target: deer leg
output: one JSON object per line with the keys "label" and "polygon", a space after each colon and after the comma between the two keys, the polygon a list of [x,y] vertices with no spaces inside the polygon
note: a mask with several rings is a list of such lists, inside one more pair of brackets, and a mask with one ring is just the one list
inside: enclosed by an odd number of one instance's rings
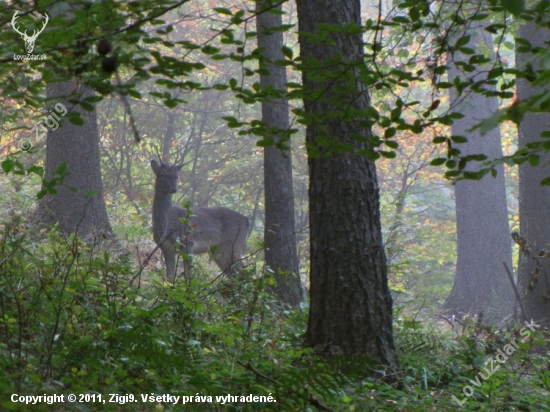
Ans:
{"label": "deer leg", "polygon": [[244,251],[240,244],[240,240],[238,239],[231,245],[230,254],[231,264],[231,268],[233,273],[238,273],[239,270],[244,267]]}
{"label": "deer leg", "polygon": [[223,245],[220,249],[218,254],[214,256],[214,260],[221,270],[225,273],[237,274],[238,270],[244,266],[241,255],[236,253],[233,249],[233,245],[229,244],[230,245]]}
{"label": "deer leg", "polygon": [[173,247],[173,245],[163,245],[162,250],[166,266],[166,276],[169,282],[173,283],[175,279],[176,273],[175,274],[176,269],[175,258],[176,252]]}

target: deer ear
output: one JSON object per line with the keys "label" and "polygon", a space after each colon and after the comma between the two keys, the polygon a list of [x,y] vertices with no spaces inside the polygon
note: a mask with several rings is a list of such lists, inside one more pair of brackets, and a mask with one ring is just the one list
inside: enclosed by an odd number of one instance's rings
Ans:
{"label": "deer ear", "polygon": [[176,170],[179,171],[182,169],[183,165],[184,164],[179,164],[181,165],[175,165]]}
{"label": "deer ear", "polygon": [[156,172],[157,170],[160,166],[157,161],[153,159],[150,163],[153,170]]}

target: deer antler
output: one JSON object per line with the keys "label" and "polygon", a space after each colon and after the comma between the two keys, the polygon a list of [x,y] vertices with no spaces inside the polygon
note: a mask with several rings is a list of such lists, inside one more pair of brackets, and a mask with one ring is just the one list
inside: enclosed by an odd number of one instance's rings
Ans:
{"label": "deer antler", "polygon": [[46,26],[49,21],[49,17],[45,12],[44,14],[45,18],[43,22],[43,26],[39,31],[35,30],[35,32],[31,37],[35,38],[44,30]]}
{"label": "deer antler", "polygon": [[15,12],[12,18],[11,23],[13,28],[16,32],[22,36],[28,36],[26,35],[26,31],[25,29],[25,33],[23,33],[17,29],[19,28],[15,26],[15,22],[16,20],[19,16],[19,12]]}

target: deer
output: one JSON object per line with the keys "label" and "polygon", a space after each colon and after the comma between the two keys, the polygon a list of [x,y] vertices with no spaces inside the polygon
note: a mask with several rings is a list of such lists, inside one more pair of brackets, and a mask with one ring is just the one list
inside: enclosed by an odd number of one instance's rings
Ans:
{"label": "deer", "polygon": [[25,43],[25,47],[28,54],[32,54],[35,44],[36,40],[38,36],[45,28],[49,20],[49,16],[44,12],[44,19],[42,28],[38,30],[34,30],[31,36],[27,35],[27,29],[22,33],[16,25],[15,26],[16,21],[19,16],[20,12],[15,12],[13,16],[11,21],[13,29],[19,34],[20,34],[23,39]]}
{"label": "deer", "polygon": [[176,255],[179,250],[188,256],[184,260],[184,278],[189,280],[193,254],[199,254],[208,253],[224,274],[235,273],[244,266],[243,259],[251,222],[247,217],[226,207],[197,207],[192,209],[190,215],[186,209],[172,204],[172,195],[177,192],[178,173],[184,164],[177,165],[151,160],[151,166],[156,176],[154,187],[154,197],[152,210],[153,232],[154,240],[161,250],[165,261],[167,279],[173,284],[176,278]]}

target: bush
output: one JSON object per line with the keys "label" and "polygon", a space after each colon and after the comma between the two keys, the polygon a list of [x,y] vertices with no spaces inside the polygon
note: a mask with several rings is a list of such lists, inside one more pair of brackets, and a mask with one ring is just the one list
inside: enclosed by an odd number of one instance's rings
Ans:
{"label": "bush", "polygon": [[[319,382],[330,388],[332,380],[326,366],[300,362],[306,350],[301,347],[305,322],[303,313],[283,310],[265,290],[271,279],[267,273],[255,274],[252,269],[240,279],[179,281],[175,286],[165,283],[161,274],[146,274],[153,280],[141,282],[146,286],[136,287],[130,281],[135,271],[126,256],[115,258],[109,253],[83,243],[76,237],[63,235],[55,227],[49,231],[44,242],[34,242],[28,239],[20,222],[15,220],[3,226],[0,242],[0,388],[3,408],[20,410],[24,405],[10,401],[10,395],[88,394],[88,402],[56,405],[67,410],[150,410],[160,402],[142,402],[141,395],[193,396],[193,402],[187,403],[187,410],[220,410],[215,396],[224,396],[224,410],[291,410],[304,408]],[[272,396],[277,402],[242,402],[227,398],[227,394],[238,395]],[[40,403],[32,406],[32,410],[51,410],[51,405]],[[109,403],[106,394],[117,393],[119,402]],[[99,400],[98,393],[108,402],[97,406],[91,399]],[[125,404],[130,398],[122,395],[133,395],[136,402]],[[179,408],[162,401],[167,410]]]}
{"label": "bush", "polygon": [[[430,319],[420,321],[400,310],[396,311],[394,332],[402,370],[390,375],[364,358],[343,356],[321,358],[302,348],[307,313],[283,309],[267,291],[273,280],[269,273],[253,267],[237,278],[212,278],[204,272],[188,283],[180,279],[175,286],[165,283],[162,273],[139,272],[126,255],[116,257],[96,246],[86,245],[74,236],[66,236],[54,228],[42,234],[46,239],[39,241],[29,239],[25,228],[18,219],[11,219],[0,232],[0,409],[43,411],[57,410],[206,411],[302,411],[323,410],[346,411],[396,411],[455,410],[458,406],[451,396],[463,400],[463,388],[474,380],[488,357],[512,338],[514,332],[481,329],[474,323],[464,325],[460,334]],[[529,354],[530,344],[525,344],[490,378],[480,383],[461,409],[467,411],[535,411],[547,409],[550,376],[548,356]],[[31,405],[11,401],[11,395],[25,396],[83,394],[83,399],[52,405],[42,402]],[[179,398],[177,406],[167,399],[168,395]],[[136,272],[144,278],[131,284]]]}

